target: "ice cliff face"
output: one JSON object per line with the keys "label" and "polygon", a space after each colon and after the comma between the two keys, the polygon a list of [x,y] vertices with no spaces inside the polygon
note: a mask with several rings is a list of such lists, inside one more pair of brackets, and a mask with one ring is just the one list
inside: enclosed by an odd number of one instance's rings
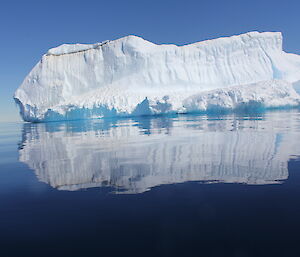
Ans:
{"label": "ice cliff face", "polygon": [[[212,90],[230,87],[231,98],[239,100],[233,104],[224,106],[222,98],[219,102],[214,101],[214,108],[225,108],[234,109],[242,104],[255,103],[261,104],[265,107],[273,107],[276,102],[281,106],[299,104],[299,95],[294,91],[292,84],[300,80],[300,56],[286,53],[282,49],[282,38],[281,33],[264,32],[266,33],[251,32],[242,35],[216,39],[183,46],[169,45],[157,45],[135,36],[128,36],[117,40],[87,45],[80,44],[70,45],[63,45],[49,50],[28,75],[15,93],[14,98],[19,105],[23,119],[27,121],[39,121],[72,119],[124,115],[137,115],[161,113],[198,111],[197,106],[201,106],[200,111],[209,111],[209,105],[199,102],[203,95],[207,98]],[[253,96],[239,97],[239,85],[243,85],[243,91],[251,91]],[[281,95],[286,95],[289,99],[288,103],[283,99]],[[271,85],[260,91],[260,85]]]}

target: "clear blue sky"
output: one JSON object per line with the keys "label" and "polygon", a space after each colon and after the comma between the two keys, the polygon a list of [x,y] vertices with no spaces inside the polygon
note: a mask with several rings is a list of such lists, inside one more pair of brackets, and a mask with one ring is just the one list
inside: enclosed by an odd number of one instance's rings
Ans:
{"label": "clear blue sky", "polygon": [[218,37],[242,33],[255,30],[262,31],[282,31],[284,38],[284,49],[289,52],[300,53],[300,35],[299,31],[300,21],[300,0],[217,0],[199,1],[185,0],[147,0],[114,0],[98,1],[88,0],[84,1],[54,0],[21,0],[17,1],[11,0],[1,0],[0,7],[0,121],[9,121],[20,120],[17,109],[12,98],[14,92],[27,74],[49,48],[65,43],[91,43],[115,39],[130,34],[138,35],[155,43],[174,43],[179,45]]}

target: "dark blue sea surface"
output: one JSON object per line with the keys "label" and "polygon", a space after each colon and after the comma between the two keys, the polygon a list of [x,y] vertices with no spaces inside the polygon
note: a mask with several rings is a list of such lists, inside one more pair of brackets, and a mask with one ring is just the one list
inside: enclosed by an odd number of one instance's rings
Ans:
{"label": "dark blue sea surface", "polygon": [[105,257],[124,256],[181,256],[228,257],[261,256],[300,257],[300,110],[286,110],[268,112],[261,114],[230,114],[222,116],[190,115],[133,118],[41,123],[0,123],[0,257],[101,256]]}

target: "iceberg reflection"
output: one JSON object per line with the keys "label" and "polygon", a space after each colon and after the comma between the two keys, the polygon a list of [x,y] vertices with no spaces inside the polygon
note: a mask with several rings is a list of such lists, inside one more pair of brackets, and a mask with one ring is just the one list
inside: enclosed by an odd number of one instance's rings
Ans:
{"label": "iceberg reflection", "polygon": [[280,183],[288,178],[288,162],[290,158],[300,152],[299,114],[296,110],[288,112],[271,112],[262,117],[239,117],[227,115],[221,118],[187,115],[172,117],[141,117],[137,119],[103,120],[33,124],[24,124],[22,141],[19,148],[19,159],[33,169],[38,179],[60,190],[76,190],[84,188],[109,186],[120,192],[133,193],[140,193],[158,185],[192,181],[261,184]]}

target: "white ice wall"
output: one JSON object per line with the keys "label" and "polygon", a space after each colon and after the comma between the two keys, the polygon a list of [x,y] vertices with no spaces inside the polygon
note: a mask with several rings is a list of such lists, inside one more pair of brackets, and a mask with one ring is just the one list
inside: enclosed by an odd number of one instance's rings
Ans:
{"label": "white ice wall", "polygon": [[110,111],[113,107],[120,113],[131,114],[136,106],[147,97],[151,99],[156,97],[171,96],[173,111],[180,110],[183,99],[199,92],[231,86],[248,84],[277,79],[293,82],[300,80],[300,56],[289,54],[282,51],[282,37],[280,32],[250,32],[242,35],[205,41],[184,46],[168,45],[157,45],[135,36],[129,36],[113,41],[91,45],[63,45],[49,50],[29,74],[16,92],[14,97],[20,105],[22,117],[26,120],[45,120],[45,113],[50,109],[62,115],[72,109],[85,107],[91,109],[101,106],[106,106]]}

